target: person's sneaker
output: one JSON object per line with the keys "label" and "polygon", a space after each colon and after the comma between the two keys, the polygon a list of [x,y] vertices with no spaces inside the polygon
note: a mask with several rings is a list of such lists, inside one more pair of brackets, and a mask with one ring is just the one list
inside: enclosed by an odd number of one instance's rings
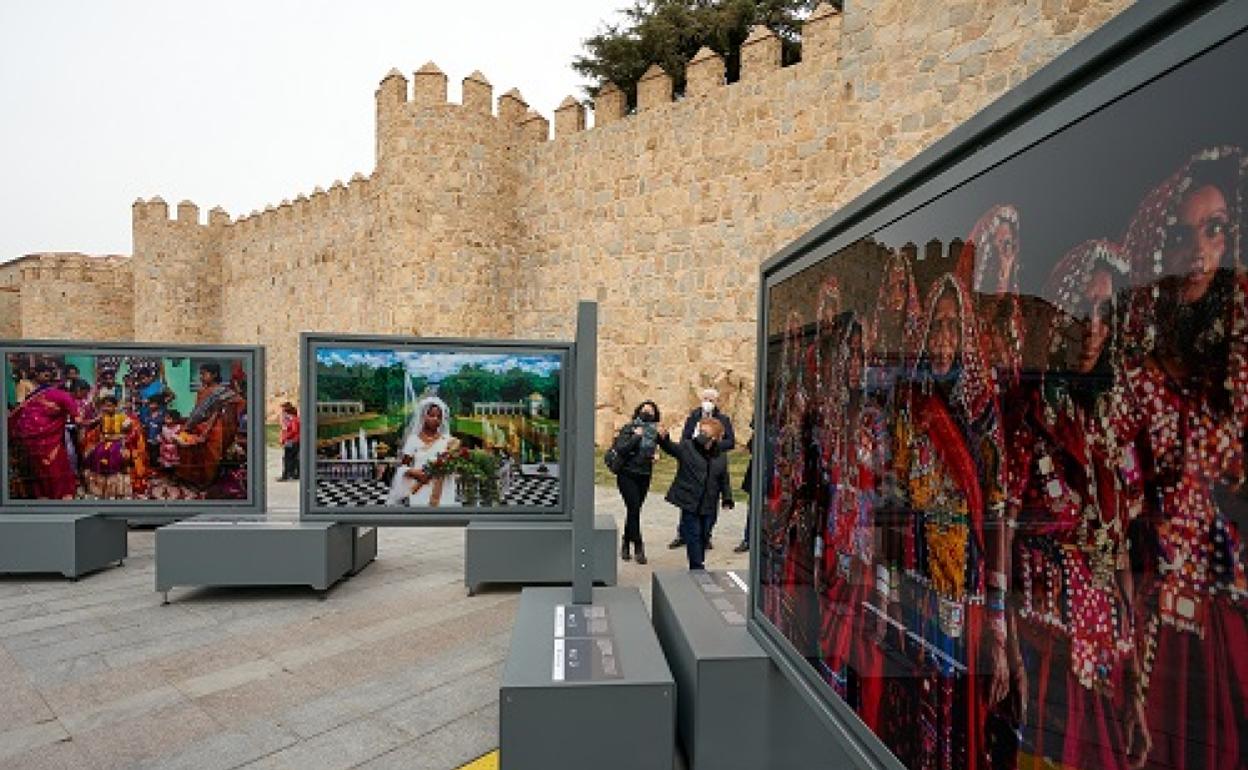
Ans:
{"label": "person's sneaker", "polygon": [[638,545],[636,549],[636,563],[639,565],[645,565],[649,562],[645,554],[644,546]]}
{"label": "person's sneaker", "polygon": [[704,546],[705,550],[712,550],[713,546],[712,539],[708,537],[706,541]]}
{"label": "person's sneaker", "polygon": [[682,538],[678,536],[671,541],[668,545],[668,549],[676,549],[684,546],[685,542]]}
{"label": "person's sneaker", "polygon": [[736,553],[743,553],[748,552],[749,548],[749,544],[748,540],[742,540],[738,545],[734,547],[733,551]]}

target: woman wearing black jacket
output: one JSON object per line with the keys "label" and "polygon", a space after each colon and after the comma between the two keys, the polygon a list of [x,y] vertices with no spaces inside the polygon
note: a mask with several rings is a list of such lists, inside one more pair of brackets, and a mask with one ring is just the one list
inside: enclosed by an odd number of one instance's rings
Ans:
{"label": "woman wearing black jacket", "polygon": [[697,432],[692,440],[683,440],[678,445],[670,441],[666,430],[659,430],[658,446],[678,461],[677,473],[665,500],[681,509],[680,534],[685,543],[690,570],[704,569],[705,540],[718,505],[730,510],[734,504],[728,477],[727,459],[719,444],[724,428],[718,420],[704,417],[698,424]]}
{"label": "woman wearing black jacket", "polygon": [[650,486],[657,444],[659,408],[653,401],[647,400],[636,407],[631,421],[621,428],[614,442],[614,448],[624,459],[624,464],[616,474],[617,485],[626,507],[626,517],[621,549],[621,559],[630,561],[630,544],[635,550],[637,563],[643,565],[647,563],[640,527],[640,512]]}

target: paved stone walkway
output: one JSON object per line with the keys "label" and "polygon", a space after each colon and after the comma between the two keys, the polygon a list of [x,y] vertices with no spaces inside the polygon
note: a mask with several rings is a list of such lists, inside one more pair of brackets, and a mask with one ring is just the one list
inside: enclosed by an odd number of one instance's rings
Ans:
{"label": "paved stone walkway", "polygon": [[[451,770],[497,747],[497,691],[520,589],[489,587],[470,599],[463,587],[463,532],[459,529],[391,528],[380,532],[378,560],[361,574],[335,587],[324,601],[307,589],[177,589],[165,607],[154,589],[153,530],[131,530],[126,565],[73,581],[0,575],[0,768],[183,768],[201,770],[240,768],[394,768]],[[684,551],[668,551],[677,513],[654,490],[642,515],[651,564],[620,563],[620,584],[640,586],[648,602],[651,570],[684,568]],[[722,534],[707,562],[713,568],[746,568],[749,560],[730,551],[741,535],[743,505],[721,517]],[[296,516],[297,484],[269,482],[270,507],[281,516]],[[623,506],[614,488],[597,489],[598,511],[615,515],[622,531]],[[277,475],[279,456],[269,453],[270,479]]]}

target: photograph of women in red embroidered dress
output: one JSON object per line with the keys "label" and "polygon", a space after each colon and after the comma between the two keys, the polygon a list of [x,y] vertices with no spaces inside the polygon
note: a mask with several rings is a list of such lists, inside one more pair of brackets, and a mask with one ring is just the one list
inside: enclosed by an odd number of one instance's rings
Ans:
{"label": "photograph of women in red embroidered dress", "polygon": [[821,525],[833,500],[838,447],[843,447],[845,441],[831,388],[835,374],[842,303],[839,283],[834,276],[827,276],[820,282],[815,314],[814,334],[805,354],[803,381],[812,383],[801,435],[804,459],[803,512],[791,535],[792,541],[786,548],[783,580],[793,594],[803,619],[801,626],[804,634],[809,634],[804,648],[812,658],[819,656],[821,572],[819,565],[824,541]]}
{"label": "photograph of women in red embroidered dress", "polygon": [[1074,768],[1128,769],[1130,757],[1124,719],[1133,704],[1127,684],[1135,681],[1139,670],[1133,635],[1133,585],[1125,535],[1140,506],[1139,462],[1133,446],[1120,444],[1111,419],[1121,406],[1119,383],[1122,343],[1118,298],[1126,293],[1128,264],[1119,247],[1102,239],[1082,243],[1059,261],[1042,295],[1054,306],[1048,332],[1049,364],[1006,396],[1008,518],[1015,523],[1012,551],[1011,655],[1019,655],[1028,674],[1024,746],[1032,754]]}
{"label": "photograph of women in red embroidered dress", "polygon": [[1240,149],[1223,147],[1204,150],[1147,196],[1128,230],[1125,244],[1139,287],[1132,296],[1128,319],[1127,398],[1119,430],[1152,459],[1145,469],[1146,504],[1135,558],[1141,569],[1135,620],[1143,669],[1132,694],[1146,704],[1147,730],[1152,744],[1144,766],[1160,768],[1244,767],[1248,753],[1248,593],[1240,530],[1221,509],[1216,497],[1221,489],[1239,489],[1245,481],[1243,437],[1248,406],[1248,374],[1245,370],[1245,347],[1248,343],[1248,297],[1242,267],[1244,157]]}
{"label": "photograph of women in red embroidered dress", "polygon": [[[765,541],[760,553],[757,626],[835,719],[852,712],[879,739],[864,748],[893,754],[908,770],[1055,768],[1062,770],[1248,770],[1248,587],[1244,535],[1248,520],[1248,275],[1243,241],[1248,183],[1248,101],[1223,97],[1241,90],[1248,34],[1237,35],[1028,145],[939,171],[944,191],[921,186],[857,220],[819,230],[763,270],[765,324],[770,342],[761,389],[769,405],[760,432],[772,494],[757,515],[781,554],[807,500],[814,499],[818,526],[818,655],[793,645],[768,592],[784,572]],[[828,281],[837,282],[841,312],[831,361],[823,351],[812,374],[785,340],[817,334],[810,314]],[[790,411],[796,381],[816,418]],[[861,356],[867,369],[861,385],[854,376]]]}
{"label": "photograph of women in red embroidered dress", "polygon": [[903,534],[902,618],[914,645],[907,649],[916,668],[919,726],[918,756],[899,756],[909,767],[980,768],[989,766],[985,727],[989,709],[1005,698],[1010,681],[1006,654],[1004,512],[1001,437],[993,372],[978,344],[977,325],[968,293],[956,275],[948,274],[939,279],[928,293],[926,325],[920,337],[915,367],[899,398],[904,405],[895,422],[894,461],[907,518]]}
{"label": "photograph of women in red embroidered dress", "polygon": [[[814,511],[809,486],[812,482],[810,464],[811,431],[806,380],[807,369],[802,318],[795,309],[788,317],[781,346],[779,369],[781,374],[770,409],[772,422],[779,427],[772,434],[772,472],[767,480],[766,510],[762,564],[768,578],[764,581],[765,614],[798,648],[813,655],[817,630],[816,609],[812,603],[814,548]],[[809,571],[799,580],[797,564],[804,560]]]}
{"label": "photograph of women in red embroidered dress", "polygon": [[884,415],[866,386],[865,373],[864,331],[854,312],[847,311],[837,320],[834,355],[828,364],[825,389],[826,410],[821,418],[829,439],[823,448],[829,472],[829,499],[819,526],[820,559],[817,580],[821,608],[820,647],[822,671],[827,680],[873,730],[878,729],[882,681],[882,659],[877,645],[867,643],[869,625],[874,630],[878,617],[865,615],[868,602],[881,609],[873,591],[878,532],[873,521],[882,473],[889,463],[888,438]]}
{"label": "photograph of women in red embroidered dress", "polygon": [[1020,214],[1013,205],[996,205],[982,215],[972,228],[958,261],[957,272],[964,285],[970,287],[986,353],[992,366],[996,367],[998,381],[1008,388],[1018,383],[1022,371],[1025,334],[1020,307],[1019,286]]}
{"label": "photograph of women in red embroidered dress", "polygon": [[890,406],[894,382],[908,370],[912,363],[908,358],[915,349],[922,314],[918,287],[911,262],[903,251],[892,251],[884,263],[883,276],[872,312],[870,326],[866,329],[868,357],[868,386],[880,393]]}

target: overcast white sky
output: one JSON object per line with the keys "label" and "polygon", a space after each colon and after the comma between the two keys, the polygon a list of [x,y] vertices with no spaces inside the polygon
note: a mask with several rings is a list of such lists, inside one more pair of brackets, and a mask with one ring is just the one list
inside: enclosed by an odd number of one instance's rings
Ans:
{"label": "overcast white sky", "polygon": [[491,81],[496,96],[516,86],[532,107],[548,117],[569,93],[581,98],[583,80],[569,67],[582,42],[628,0],[572,0],[440,2],[409,0],[227,0],[210,3],[167,0],[5,0],[0,5],[0,201],[0,262],[37,251],[131,253],[130,208],[135,198],[161,195],[172,207],[183,198],[200,204],[201,215],[220,204],[234,217],[374,168],[374,90],[392,66],[408,75],[431,59],[449,76],[449,99],[459,101],[460,80],[477,68]]}

